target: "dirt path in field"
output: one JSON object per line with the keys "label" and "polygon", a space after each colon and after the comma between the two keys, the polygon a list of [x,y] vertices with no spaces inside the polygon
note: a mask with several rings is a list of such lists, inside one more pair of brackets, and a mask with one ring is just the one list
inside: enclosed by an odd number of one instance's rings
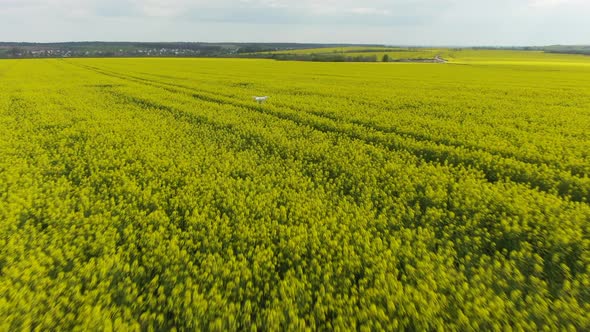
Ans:
{"label": "dirt path in field", "polygon": [[403,62],[422,63],[447,63],[448,61],[444,59],[439,55],[437,55],[432,59],[410,59],[412,58],[406,59],[398,59],[390,60],[390,62]]}
{"label": "dirt path in field", "polygon": [[443,59],[440,55],[436,55],[434,59],[435,62],[440,63],[447,63],[447,60]]}

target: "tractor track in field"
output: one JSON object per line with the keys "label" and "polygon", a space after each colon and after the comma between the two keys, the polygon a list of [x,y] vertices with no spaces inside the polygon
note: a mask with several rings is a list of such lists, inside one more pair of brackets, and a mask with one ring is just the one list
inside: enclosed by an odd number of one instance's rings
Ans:
{"label": "tractor track in field", "polygon": [[[578,169],[574,166],[567,165],[563,167],[559,162],[533,157],[524,157],[512,152],[508,152],[495,150],[490,150],[478,145],[446,139],[436,138],[412,131],[405,130],[398,127],[390,126],[383,126],[371,121],[361,120],[352,118],[339,117],[327,112],[293,105],[274,101],[273,104],[282,108],[287,108],[291,110],[315,115],[319,117],[328,118],[334,121],[344,123],[352,123],[379,132],[392,134],[407,138],[425,142],[431,142],[438,145],[448,146],[475,151],[482,151],[486,153],[508,159],[512,159],[524,163],[542,166],[542,165],[569,172],[574,176],[582,178],[588,174],[586,171]],[[193,87],[134,76],[126,76],[138,80],[148,82],[153,86],[161,86],[162,89],[165,86],[171,86],[190,91],[212,93],[223,96],[227,98],[234,98],[235,96],[227,94],[223,95],[218,92],[214,92],[207,90],[197,90]],[[379,105],[365,101],[356,101],[356,103],[368,107],[379,107]],[[322,94],[312,94],[315,95],[322,96]],[[150,75],[148,72],[143,74]],[[417,106],[412,105],[415,109]]]}
{"label": "tractor track in field", "polygon": [[304,153],[306,158],[297,158],[288,147],[273,142],[263,135],[260,135],[248,130],[241,130],[239,124],[225,123],[213,120],[208,117],[128,94],[117,91],[106,87],[110,96],[121,101],[126,104],[136,105],[143,110],[155,110],[166,113],[178,121],[184,122],[198,126],[205,126],[237,136],[241,140],[227,145],[230,150],[237,151],[253,151],[264,156],[272,156],[283,161],[300,160],[299,172],[302,176],[310,179],[312,183],[326,183],[318,180],[317,165],[323,170],[320,174],[329,174],[330,179],[339,179],[340,185],[333,188],[323,187],[337,196],[347,196],[360,205],[359,197],[353,194],[355,186],[359,183],[355,178],[355,174],[333,162],[326,154]]}
{"label": "tractor track in field", "polygon": [[[425,162],[446,163],[456,166],[472,167],[482,172],[490,183],[501,181],[507,177],[513,182],[524,184],[530,188],[552,193],[551,189],[557,187],[559,197],[569,197],[573,201],[584,202],[590,199],[590,182],[565,171],[560,171],[549,168],[539,169],[539,165],[500,156],[481,149],[473,150],[463,146],[455,146],[442,144],[435,141],[413,137],[395,132],[383,132],[367,125],[348,122],[343,119],[335,119],[304,110],[304,113],[337,123],[319,123],[311,119],[306,119],[295,113],[290,114],[274,111],[259,105],[252,105],[248,103],[242,103],[209,95],[207,91],[202,91],[176,84],[166,83],[103,70],[95,67],[79,65],[79,67],[108,76],[177,93],[187,95],[193,98],[217,104],[228,104],[293,122],[299,125],[304,125],[325,133],[329,132],[341,135],[390,150],[399,150],[409,152]],[[339,128],[337,122],[359,127],[353,132]],[[392,142],[381,134],[391,134],[398,137]],[[485,165],[480,161],[488,159],[494,160],[493,165]],[[302,112],[302,110],[284,106],[294,112]],[[418,146],[422,143],[433,145],[429,147]],[[374,135],[367,135],[366,130],[372,131]],[[465,149],[462,151],[452,151],[456,149]]]}
{"label": "tractor track in field", "polygon": [[[572,176],[583,178],[587,174],[583,171],[567,166],[562,168],[559,163],[536,158],[522,157],[515,154],[499,151],[491,151],[476,145],[465,143],[455,142],[445,139],[435,139],[426,135],[389,126],[381,126],[372,122],[355,119],[338,117],[322,111],[316,110],[312,110],[283,103],[274,103],[279,107],[291,109],[291,111],[302,112],[320,117],[329,119],[336,122],[353,124],[378,132],[396,135],[406,139],[412,139],[421,142],[428,142],[436,145],[452,147],[474,151],[480,151],[487,154],[536,166],[545,166],[563,171],[570,172]],[[150,79],[142,77],[127,75],[90,66],[85,66],[90,70],[96,70],[104,75],[113,76],[120,79],[129,80],[163,89],[170,92],[179,93],[193,93],[193,97],[203,100],[210,100],[220,103],[228,103],[228,101],[217,99],[220,96],[231,99],[236,97],[229,95],[225,95],[215,92],[215,96],[205,96],[204,94],[212,94],[212,91],[202,90],[198,90],[193,87]],[[232,104],[247,108],[252,106],[247,103],[242,103],[232,100]],[[181,89],[187,91],[182,91],[175,89],[169,89],[169,87]],[[375,105],[367,103],[368,108]]]}

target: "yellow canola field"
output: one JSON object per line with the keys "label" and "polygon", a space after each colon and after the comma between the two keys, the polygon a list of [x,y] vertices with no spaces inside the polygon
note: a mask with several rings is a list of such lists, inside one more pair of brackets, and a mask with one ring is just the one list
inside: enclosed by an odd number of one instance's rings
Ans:
{"label": "yellow canola field", "polygon": [[[472,54],[487,63],[412,64],[396,63],[321,63],[236,59],[69,59],[0,61],[0,330],[209,330],[213,331],[256,330],[590,330],[590,67],[541,59],[535,65],[500,65],[488,54]],[[257,104],[252,96],[269,96],[267,103]]]}

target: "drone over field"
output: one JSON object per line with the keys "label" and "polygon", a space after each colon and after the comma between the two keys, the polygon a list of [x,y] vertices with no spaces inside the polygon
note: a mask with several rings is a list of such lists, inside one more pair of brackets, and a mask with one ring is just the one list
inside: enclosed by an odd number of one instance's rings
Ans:
{"label": "drone over field", "polygon": [[266,96],[255,96],[253,97],[255,101],[259,103],[259,104],[262,103],[266,102],[266,100],[270,97]]}

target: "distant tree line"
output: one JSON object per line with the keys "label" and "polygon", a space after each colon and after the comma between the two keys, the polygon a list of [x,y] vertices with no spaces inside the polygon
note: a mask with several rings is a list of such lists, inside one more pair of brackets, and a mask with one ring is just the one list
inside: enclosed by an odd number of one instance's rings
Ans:
{"label": "distant tree line", "polygon": [[323,62],[377,62],[378,60],[377,55],[353,56],[347,56],[344,54],[246,54],[239,57],[252,58],[261,58],[272,59],[282,61],[300,61]]}
{"label": "distant tree line", "polygon": [[552,53],[574,54],[577,54],[590,55],[590,46],[582,46],[584,45],[576,46],[570,46],[554,45],[556,46],[551,46],[544,48],[545,52]]}

